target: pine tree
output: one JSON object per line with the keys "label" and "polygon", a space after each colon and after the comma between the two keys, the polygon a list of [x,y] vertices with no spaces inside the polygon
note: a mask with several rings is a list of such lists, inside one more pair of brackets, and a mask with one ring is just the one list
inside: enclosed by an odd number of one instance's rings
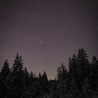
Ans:
{"label": "pine tree", "polygon": [[62,64],[59,68],[58,66],[57,73],[57,80],[60,80],[68,78],[67,77],[67,70],[63,64],[62,62]]}
{"label": "pine tree", "polygon": [[77,59],[75,54],[74,53],[72,60],[72,70],[71,74],[72,72],[72,77],[74,77],[74,79],[77,74]]}
{"label": "pine tree", "polygon": [[41,73],[39,73],[38,78],[41,79],[42,78]]}
{"label": "pine tree", "polygon": [[67,88],[69,92],[70,90],[70,86],[72,79],[73,76],[72,71],[73,73],[72,68],[72,60],[73,59],[69,58],[69,62],[68,67],[69,65],[68,70],[69,68],[68,72],[67,77],[68,75],[67,82]]}
{"label": "pine tree", "polygon": [[[30,76],[30,80],[29,91],[30,97],[35,97],[33,98],[38,97],[41,95],[42,88],[41,90],[41,82],[42,84],[41,80],[41,76],[40,72],[38,77],[37,77],[34,75],[32,71],[31,70]],[[43,95],[43,94],[42,93],[42,95]]]}
{"label": "pine tree", "polygon": [[16,98],[24,98],[25,90],[25,85],[24,72],[22,60],[22,59],[21,55],[20,58],[17,52],[16,58],[12,67],[12,71],[10,85],[9,97]]}
{"label": "pine tree", "polygon": [[77,57],[77,69],[78,73],[77,71],[78,75],[78,81],[79,79],[78,88],[81,89],[82,89],[82,85],[85,77],[89,77],[88,78],[90,77],[91,69],[89,61],[87,58],[88,57],[87,54],[86,54],[84,49],[82,48],[83,49],[79,49]]}
{"label": "pine tree", "polygon": [[34,75],[32,71],[31,72],[29,76],[29,92],[30,98],[34,97]]}
{"label": "pine tree", "polygon": [[0,98],[3,98],[7,97],[8,92],[9,88],[9,81],[10,71],[11,73],[9,66],[9,62],[8,64],[7,59],[4,63],[2,70],[1,68],[0,79]]}
{"label": "pine tree", "polygon": [[46,72],[44,70],[44,74],[43,72],[41,81],[42,85],[41,83],[42,90],[42,93],[46,93],[47,94],[49,90],[48,89],[48,80]]}
{"label": "pine tree", "polygon": [[41,87],[42,81],[42,77],[41,73],[39,73],[38,78],[38,91],[40,96],[42,96],[41,89],[42,91],[42,85]]}
{"label": "pine tree", "polygon": [[29,83],[29,74],[26,67],[25,66],[24,72],[24,76],[26,87],[28,87]]}
{"label": "pine tree", "polygon": [[68,79],[68,86],[69,84],[68,90],[70,86],[70,83],[74,77],[74,79],[77,86],[78,82],[78,77],[77,73],[78,75],[77,63],[77,59],[75,54],[73,54],[73,58],[71,58],[73,59],[69,58],[69,69],[68,76],[69,74]]}
{"label": "pine tree", "polygon": [[24,73],[25,85],[25,98],[29,98],[29,86],[30,82],[29,78],[29,74],[26,67],[25,66]]}
{"label": "pine tree", "polygon": [[57,73],[57,82],[58,80],[57,86],[57,90],[60,96],[61,95],[65,96],[65,95],[67,92],[67,70],[63,64],[62,62],[62,64],[59,68],[58,66]]}
{"label": "pine tree", "polygon": [[32,84],[34,80],[34,76],[32,70],[30,74],[30,78],[29,81],[30,79],[30,84]]}
{"label": "pine tree", "polygon": [[96,57],[94,56],[92,60],[91,67],[91,86],[94,91],[98,88],[98,61]]}

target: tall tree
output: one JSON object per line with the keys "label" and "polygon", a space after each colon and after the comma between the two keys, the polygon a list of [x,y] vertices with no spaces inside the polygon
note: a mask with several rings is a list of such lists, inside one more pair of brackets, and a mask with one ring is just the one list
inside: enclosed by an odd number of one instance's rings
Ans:
{"label": "tall tree", "polygon": [[25,85],[25,98],[29,98],[29,89],[30,81],[29,74],[26,67],[25,67],[24,71],[24,75]]}
{"label": "tall tree", "polygon": [[26,67],[25,66],[24,72],[24,76],[26,87],[30,86],[29,85],[29,74]]}
{"label": "tall tree", "polygon": [[77,71],[78,73],[77,64],[77,59],[75,54],[73,54],[73,58],[71,58],[73,59],[69,58],[69,70],[68,75],[69,75],[68,79],[68,83],[69,85],[72,80],[74,77],[74,79],[77,85],[78,81],[77,73],[78,75]]}
{"label": "tall tree", "polygon": [[94,91],[98,88],[98,61],[96,57],[97,56],[93,56],[91,64],[91,86]]}
{"label": "tall tree", "polygon": [[32,71],[31,72],[29,78],[30,76],[30,84],[32,84],[34,79],[34,75]]}
{"label": "tall tree", "polygon": [[48,91],[48,80],[46,72],[44,70],[44,74],[43,72],[41,81],[42,85],[41,83],[42,90],[42,93],[48,93],[49,89]]}
{"label": "tall tree", "polygon": [[68,71],[68,75],[67,84],[67,88],[69,92],[70,90],[70,86],[73,74],[72,76],[72,74],[73,70],[72,72],[72,60],[73,59],[69,58]]}
{"label": "tall tree", "polygon": [[62,62],[62,64],[59,68],[58,66],[57,73],[57,80],[67,79],[67,70],[63,64]]}
{"label": "tall tree", "polygon": [[0,98],[3,98],[7,97],[8,92],[9,88],[9,81],[10,71],[11,73],[9,66],[9,62],[8,64],[7,59],[4,63],[2,70],[1,68],[0,79]]}
{"label": "tall tree", "polygon": [[57,82],[58,80],[57,87],[58,91],[60,95],[65,95],[67,92],[67,70],[63,64],[62,62],[62,64],[59,68],[58,66],[57,73]]}
{"label": "tall tree", "polygon": [[9,97],[18,98],[24,98],[25,89],[25,85],[24,72],[22,60],[22,59],[21,55],[20,58],[17,52],[16,58],[12,67],[12,71],[10,85],[10,92]]}
{"label": "tall tree", "polygon": [[87,54],[86,54],[84,49],[82,48],[83,49],[79,49],[77,57],[77,63],[78,77],[79,83],[78,88],[81,89],[82,89],[82,85],[85,78],[86,77],[90,78],[88,77],[90,77],[91,69],[89,61],[87,58],[88,57]]}
{"label": "tall tree", "polygon": [[39,73],[38,78],[41,79],[42,78],[41,73]]}

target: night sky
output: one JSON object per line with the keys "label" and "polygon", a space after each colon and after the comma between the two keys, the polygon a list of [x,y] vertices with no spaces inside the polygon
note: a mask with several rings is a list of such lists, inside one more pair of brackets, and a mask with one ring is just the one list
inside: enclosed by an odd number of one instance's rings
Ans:
{"label": "night sky", "polygon": [[98,56],[98,0],[0,0],[0,69],[1,69],[5,61],[7,58],[10,68],[13,64],[17,53],[22,56],[24,67],[26,66],[28,71],[33,71],[33,73],[36,73],[36,77],[40,71],[43,75],[44,69],[46,72],[49,80],[50,79],[55,79],[55,78],[57,74],[57,69],[62,63],[63,62],[67,69],[68,67],[69,58],[73,56],[73,54],[77,54],[78,50],[82,48],[84,48],[89,57],[87,58],[91,61],[94,54],[97,58]]}

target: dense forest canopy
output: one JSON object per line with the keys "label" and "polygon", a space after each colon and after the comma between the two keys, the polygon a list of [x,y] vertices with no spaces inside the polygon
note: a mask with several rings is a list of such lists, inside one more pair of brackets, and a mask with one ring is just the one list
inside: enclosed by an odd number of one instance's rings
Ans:
{"label": "dense forest canopy", "polygon": [[88,57],[88,56],[83,48],[79,49],[78,52],[77,57],[74,53],[72,58],[69,58],[68,71],[62,62],[61,66],[57,68],[57,78],[56,76],[55,80],[48,80],[47,74],[44,70],[43,74],[39,73],[39,74],[37,77],[31,70],[31,73],[28,72],[26,67],[24,67],[22,57],[17,53],[13,66],[10,68],[9,69],[9,64],[7,60],[5,60],[3,67],[0,72],[0,98],[33,98],[47,96],[51,96],[51,98],[62,98],[68,96],[66,95],[70,95],[74,97],[78,97],[78,98],[82,96],[84,98],[83,96],[89,96],[91,97],[94,93],[98,91],[98,60],[96,56],[93,56],[92,61],[93,62],[89,62]]}

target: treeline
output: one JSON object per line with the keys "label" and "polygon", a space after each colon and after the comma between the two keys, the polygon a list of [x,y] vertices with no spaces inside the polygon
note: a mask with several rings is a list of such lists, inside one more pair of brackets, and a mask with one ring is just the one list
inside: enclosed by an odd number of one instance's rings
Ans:
{"label": "treeline", "polygon": [[77,56],[74,54],[72,58],[69,58],[68,71],[66,68],[63,64],[57,69],[57,78],[56,76],[55,80],[49,80],[48,82],[46,71],[45,73],[45,70],[43,74],[39,73],[39,74],[37,77],[31,70],[31,73],[28,72],[26,66],[24,69],[22,57],[18,55],[18,53],[17,52],[16,58],[12,67],[10,69],[8,64],[7,59],[4,63],[3,67],[0,72],[0,98],[34,98],[38,97],[51,96],[51,98],[55,98],[66,97],[66,95],[71,95],[74,97],[84,97],[82,98],[89,96],[91,97],[94,92],[98,90],[98,60],[95,56],[92,58],[92,62],[90,63],[88,59],[88,55],[86,53],[84,49],[79,49],[78,52]]}

